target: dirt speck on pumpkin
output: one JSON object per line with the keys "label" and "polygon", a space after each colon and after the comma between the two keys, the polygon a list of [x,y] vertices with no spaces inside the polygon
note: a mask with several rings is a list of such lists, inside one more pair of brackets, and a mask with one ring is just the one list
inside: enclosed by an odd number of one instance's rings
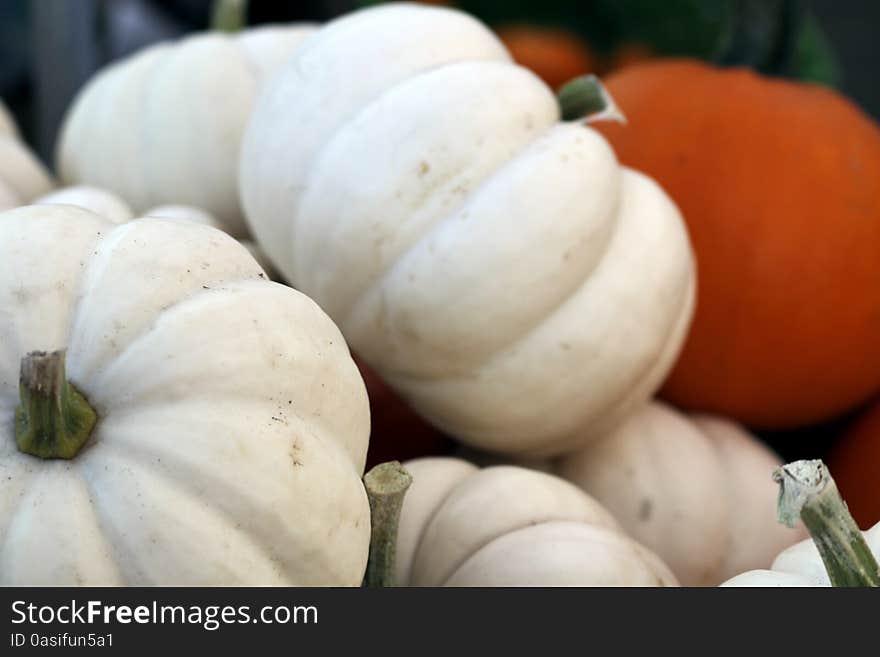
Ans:
{"label": "dirt speck on pumpkin", "polygon": [[646,498],[642,500],[639,508],[638,517],[641,522],[647,522],[651,517],[653,513],[653,504],[651,500]]}

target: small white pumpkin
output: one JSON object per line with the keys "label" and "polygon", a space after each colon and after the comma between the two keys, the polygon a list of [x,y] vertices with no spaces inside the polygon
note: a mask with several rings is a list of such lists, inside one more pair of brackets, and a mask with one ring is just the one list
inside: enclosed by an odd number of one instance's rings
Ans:
{"label": "small white pumpkin", "polygon": [[124,200],[111,191],[97,187],[84,185],[59,188],[35,200],[33,204],[44,205],[71,205],[87,209],[109,220],[113,223],[123,223],[134,219],[134,213]]}
{"label": "small white pumpkin", "polygon": [[515,466],[493,466],[482,470],[463,460],[439,457],[412,460],[403,465],[413,478],[400,513],[396,550],[395,583],[401,586],[677,586],[676,577],[657,556],[625,535],[608,511],[576,487],[558,477]]}
{"label": "small white pumpkin", "polygon": [[68,184],[82,183],[102,187],[118,193],[139,213],[158,204],[177,203],[205,208],[222,222],[224,230],[237,237],[245,233],[237,193],[237,170],[241,137],[255,98],[266,79],[316,27],[304,24],[289,26],[263,26],[234,35],[219,32],[201,33],[186,37],[175,43],[161,43],[147,48],[102,70],[79,92],[63,123],[57,157],[62,181]]}
{"label": "small white pumpkin", "polygon": [[11,115],[0,101],[0,210],[16,207],[29,202],[53,188],[53,182],[46,168],[21,140],[17,127]]}
{"label": "small white pumpkin", "polygon": [[[761,569],[745,572],[733,577],[721,585],[725,587],[826,587],[831,586],[830,578],[815,543],[812,539],[807,539],[782,551],[774,560],[769,570]],[[880,561],[880,522],[863,533],[865,540],[876,559]]]}
{"label": "small white pumpkin", "polygon": [[583,489],[610,510],[630,536],[659,554],[685,586],[713,586],[744,570],[768,566],[779,551],[807,536],[802,525],[793,530],[778,523],[774,512],[777,488],[769,475],[783,462],[759,441],[735,423],[719,417],[700,415],[687,416],[662,403],[651,401],[614,430],[591,441],[578,451],[560,458],[552,467],[560,475]]}
{"label": "small white pumpkin", "polygon": [[[361,481],[368,442],[369,408],[364,385],[339,330],[314,302],[289,287],[263,280],[261,268],[238,242],[218,229],[155,217],[116,225],[88,211],[67,204],[15,208],[0,215],[0,468],[4,476],[0,496],[0,585],[359,585],[366,566],[370,527],[368,501]],[[55,407],[70,411],[70,434],[45,428],[57,418]],[[47,385],[34,372],[56,373]],[[66,375],[61,354],[37,355],[66,349]]]}
{"label": "small white pumpkin", "polygon": [[864,532],[860,531],[840,495],[834,480],[821,461],[798,461],[779,468],[773,475],[782,488],[779,498],[778,511],[780,521],[789,525],[802,518],[812,537],[781,552],[773,562],[769,570],[754,570],[738,575],[721,584],[726,587],[808,587],[851,586],[880,587],[880,523]]}
{"label": "small white pumpkin", "polygon": [[451,9],[401,4],[364,9],[327,24],[272,78],[253,113],[243,142],[240,183],[247,219],[261,247],[291,284],[314,298],[339,325],[353,349],[423,415],[451,435],[483,449],[513,453],[554,454],[574,448],[586,433],[607,430],[655,391],[675,359],[691,318],[694,290],[693,260],[684,224],[672,200],[648,177],[619,165],[609,145],[594,129],[576,122],[562,122],[554,93],[530,71],[514,65],[499,39],[473,17]]}

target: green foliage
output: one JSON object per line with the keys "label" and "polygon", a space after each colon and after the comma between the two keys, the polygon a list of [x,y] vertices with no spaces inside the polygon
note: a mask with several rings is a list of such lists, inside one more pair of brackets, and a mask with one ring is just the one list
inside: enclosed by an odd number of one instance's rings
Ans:
{"label": "green foliage", "polygon": [[[728,45],[736,26],[748,25],[747,39],[737,45],[749,44],[747,48],[740,48],[736,59],[729,54],[724,63],[752,66],[762,72],[833,85],[839,82],[839,70],[835,56],[817,20],[805,10],[798,0],[459,0],[455,5],[493,26],[512,23],[524,23],[565,28],[580,35],[598,52],[609,53],[622,44],[638,43],[647,45],[657,54],[695,57],[717,61],[721,49]],[[378,4],[382,0],[360,0],[361,5]],[[783,27],[781,23],[787,20],[791,23]]]}

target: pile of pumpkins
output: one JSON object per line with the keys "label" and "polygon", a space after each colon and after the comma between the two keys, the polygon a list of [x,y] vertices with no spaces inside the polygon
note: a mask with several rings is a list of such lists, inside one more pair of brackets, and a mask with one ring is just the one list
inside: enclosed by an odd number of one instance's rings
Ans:
{"label": "pile of pumpkins", "polygon": [[[209,32],[150,47],[101,71],[82,88],[66,115],[57,151],[59,188],[22,142],[9,116],[0,113],[0,415],[5,428],[0,447],[0,583],[29,585],[359,585],[365,581],[412,586],[714,585],[775,562],[783,577],[755,573],[729,582],[758,584],[833,583],[803,525],[792,529],[777,523],[774,471],[782,461],[744,427],[791,428],[830,418],[863,404],[880,389],[880,129],[835,92],[679,59],[634,65],[605,82],[579,81],[599,107],[563,118],[555,91],[513,60],[497,36],[466,13],[447,8],[392,3],[351,13],[326,24],[259,27],[233,34]],[[830,465],[862,526],[880,520],[875,474],[880,458],[880,425],[875,417],[839,445]],[[373,404],[372,441],[405,463],[380,465],[365,477]],[[465,447],[439,457],[406,442],[449,437]],[[627,121],[599,122],[613,97]],[[873,552],[880,550],[879,524],[864,535]]]}

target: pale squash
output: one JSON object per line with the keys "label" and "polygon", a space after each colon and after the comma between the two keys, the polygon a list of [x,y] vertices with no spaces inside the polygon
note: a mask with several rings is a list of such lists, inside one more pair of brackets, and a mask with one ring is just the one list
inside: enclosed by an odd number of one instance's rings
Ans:
{"label": "pale squash", "polygon": [[[0,582],[4,585],[360,585],[367,561],[370,527],[368,502],[361,480],[368,443],[369,411],[364,385],[340,332],[314,302],[295,290],[263,279],[263,272],[244,247],[220,230],[185,222],[153,218],[116,224],[70,204],[15,208],[0,215],[0,447],[3,482],[0,495]],[[59,430],[57,409],[64,409],[66,431]]]}
{"label": "pale squash", "polygon": [[800,461],[784,465],[774,472],[774,478],[781,486],[778,505],[778,514],[781,522],[791,525],[802,520],[810,532],[811,538],[786,549],[777,556],[769,570],[754,570],[739,575],[725,582],[722,586],[794,587],[825,586],[866,587],[880,587],[880,522],[865,532],[860,531],[840,495],[834,480],[821,461]]}
{"label": "pale squash", "polygon": [[47,169],[21,140],[17,127],[12,116],[1,101],[0,104],[0,210],[16,207],[29,202],[53,188],[53,181]]}
{"label": "pale squash", "polygon": [[473,17],[451,9],[402,4],[365,9],[331,22],[314,35],[268,84],[253,113],[242,147],[240,187],[247,218],[260,245],[290,283],[314,298],[338,324],[355,351],[425,417],[452,436],[484,449],[513,453],[552,454],[574,448],[586,433],[607,430],[649,397],[661,383],[678,352],[691,318],[695,270],[686,232],[676,206],[652,179],[619,165],[605,139],[580,122],[561,122],[556,96],[532,72],[513,64],[500,41]]}
{"label": "pale squash", "polygon": [[217,32],[201,33],[186,37],[177,42],[153,45],[100,71],[78,94],[63,123],[57,156],[62,181],[68,184],[88,184],[112,190],[124,198],[139,214],[158,204],[174,203],[202,207],[218,218],[228,233],[241,237],[244,232],[236,187],[240,140],[255,98],[266,79],[316,27],[303,24],[291,26],[263,26],[232,35]]}
{"label": "pale squash", "polygon": [[[78,185],[55,190],[46,195],[35,200],[33,204],[73,205],[87,209],[108,219],[114,223],[122,223],[134,219],[134,212],[122,198],[106,189],[83,185]],[[224,230],[222,223],[205,211],[195,207],[180,205],[166,205],[150,209],[144,213],[144,217],[155,217],[187,221]],[[265,272],[267,277],[273,280],[278,280],[278,275],[261,249],[251,239],[243,238],[239,242],[245,246]]]}
{"label": "pale squash", "polygon": [[110,191],[97,187],[82,185],[58,188],[57,189],[35,200],[33,204],[48,205],[71,205],[87,209],[109,220],[113,223],[123,223],[134,218],[133,210],[117,195]]}
{"label": "pale squash", "polygon": [[461,459],[439,457],[411,460],[404,464],[413,481],[404,499],[398,526],[394,582],[398,585],[427,586],[676,586],[678,581],[660,558],[625,535],[613,517],[597,502],[568,482],[548,474],[513,466],[497,466],[481,469]]}
{"label": "pale squash", "polygon": [[685,586],[713,586],[747,569],[768,567],[777,553],[807,536],[802,526],[790,529],[777,523],[774,510],[777,488],[769,474],[783,463],[777,456],[736,423],[717,417],[702,415],[687,416],[662,403],[653,402],[640,409],[615,430],[593,440],[578,451],[560,458],[554,465],[555,471],[587,492],[611,511],[629,535],[661,556]]}
{"label": "pale squash", "polygon": [[[815,543],[812,539],[806,539],[778,554],[769,569],[759,569],[746,572],[733,577],[721,585],[727,587],[806,587],[831,586],[829,575]],[[864,538],[875,558],[880,560],[880,523],[864,532]]]}
{"label": "pale squash", "polygon": [[[144,212],[144,217],[155,217],[184,220],[225,230],[223,224],[212,215],[199,208],[183,205],[165,205],[152,208]],[[238,241],[245,247],[264,270],[269,278],[273,280],[279,280],[279,274],[263,251],[252,239],[242,238]]]}

